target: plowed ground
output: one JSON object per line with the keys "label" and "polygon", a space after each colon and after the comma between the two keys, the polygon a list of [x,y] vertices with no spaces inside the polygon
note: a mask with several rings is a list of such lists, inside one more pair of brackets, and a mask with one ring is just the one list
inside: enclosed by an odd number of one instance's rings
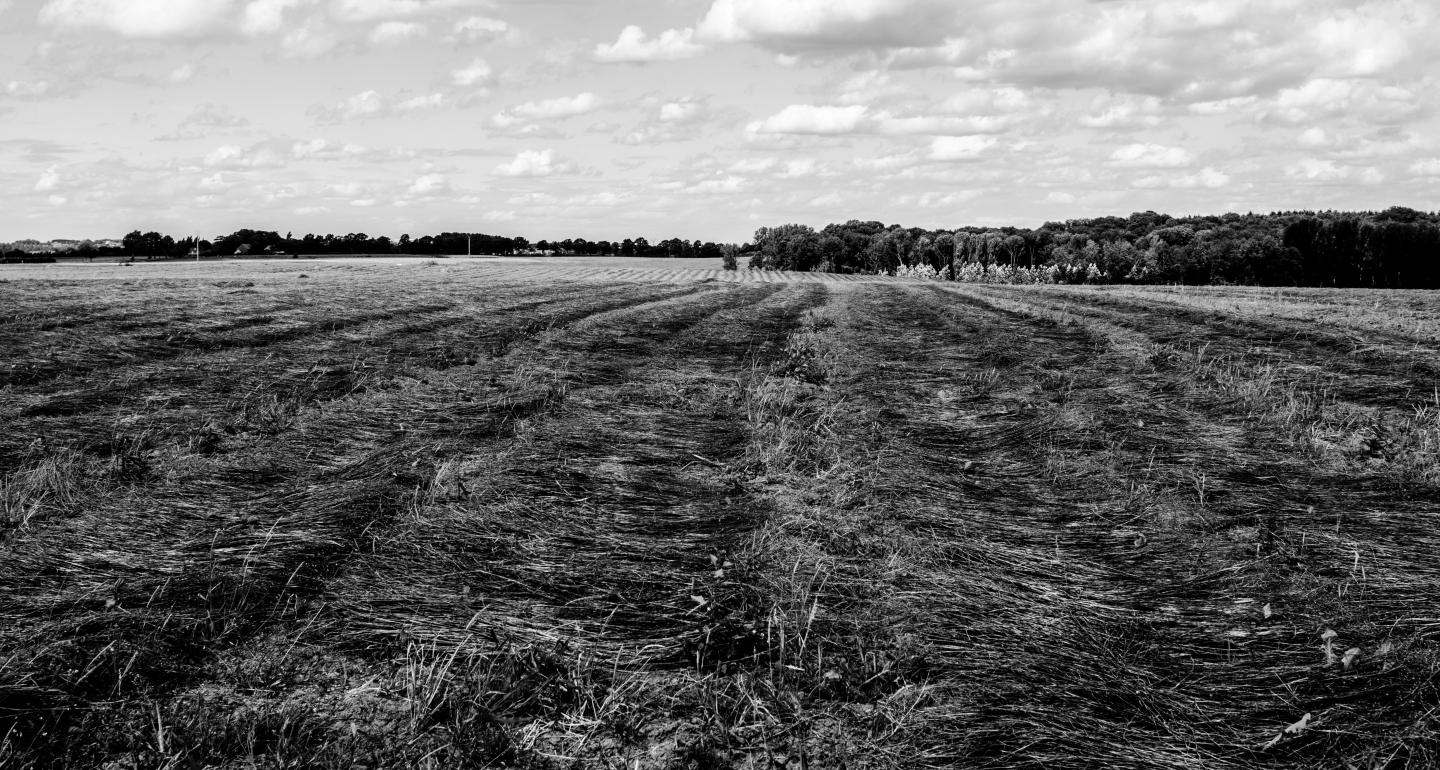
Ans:
{"label": "plowed ground", "polygon": [[[695,276],[564,276],[532,270],[345,269],[298,275],[192,271],[172,280],[10,278],[0,293],[0,767],[1122,767],[1427,767],[1440,763],[1440,548],[1439,298],[1430,295],[972,287],[892,281],[693,280]],[[1405,323],[1384,322],[1393,303]]]}

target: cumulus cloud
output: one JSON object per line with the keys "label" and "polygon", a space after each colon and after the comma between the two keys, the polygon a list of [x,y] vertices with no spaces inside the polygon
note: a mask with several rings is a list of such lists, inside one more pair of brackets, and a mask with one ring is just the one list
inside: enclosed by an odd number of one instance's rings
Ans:
{"label": "cumulus cloud", "polygon": [[424,196],[432,196],[446,192],[449,188],[449,184],[446,178],[440,174],[433,173],[424,175],[414,181],[408,189],[408,193]]}
{"label": "cumulus cloud", "polygon": [[728,42],[749,42],[783,52],[806,51],[836,47],[867,46],[914,46],[940,43],[959,15],[956,5],[942,0],[787,0],[716,0],[698,27],[697,34],[700,39]]}
{"label": "cumulus cloud", "polygon": [[1195,158],[1182,147],[1167,147],[1162,145],[1149,143],[1134,143],[1117,148],[1112,154],[1108,162],[1113,166],[1132,168],[1173,168],[1189,166],[1195,164]]}
{"label": "cumulus cloud", "polygon": [[107,29],[127,37],[153,38],[191,37],[207,33],[219,27],[230,10],[232,0],[50,0],[40,9],[39,20],[44,24],[62,27]]}
{"label": "cumulus cloud", "polygon": [[497,40],[512,40],[517,37],[517,33],[512,26],[502,20],[481,16],[471,16],[454,23],[449,39],[455,42],[470,44],[482,43]]}
{"label": "cumulus cloud", "polygon": [[1435,157],[1416,160],[1409,166],[1408,170],[1411,175],[1421,177],[1440,177],[1440,159]]}
{"label": "cumulus cloud", "polygon": [[1228,186],[1231,180],[1230,176],[1214,168],[1206,167],[1194,173],[1167,177],[1158,175],[1140,178],[1131,182],[1132,186],[1140,188],[1205,189],[1218,189]]}
{"label": "cumulus cloud", "polygon": [[400,43],[423,34],[426,30],[425,25],[417,22],[403,21],[385,21],[373,28],[368,37],[371,42],[379,45],[394,44]]}
{"label": "cumulus cloud", "polygon": [[592,112],[600,107],[602,101],[594,93],[586,92],[572,97],[564,97],[528,102],[513,106],[493,116],[490,122],[500,128],[509,128],[528,120],[557,120],[581,115]]}
{"label": "cumulus cloud", "polygon": [[443,93],[435,93],[399,99],[387,99],[372,89],[357,94],[329,108],[318,105],[312,106],[307,112],[323,122],[336,122],[399,115],[419,111],[436,109],[449,106],[450,102]]}
{"label": "cumulus cloud", "polygon": [[0,90],[7,96],[19,98],[34,98],[43,96],[51,90],[49,82],[44,80],[32,81],[23,81],[11,80],[4,83]]}
{"label": "cumulus cloud", "polygon": [[1351,168],[1337,165],[1335,161],[1308,157],[1302,159],[1286,168],[1285,173],[1292,178],[1310,180],[1322,182],[1331,182],[1347,179],[1351,173]]}
{"label": "cumulus cloud", "polygon": [[473,7],[484,4],[473,0],[332,0],[330,7],[332,15],[338,19],[349,22],[373,22],[387,20],[413,18],[453,9]]}
{"label": "cumulus cloud", "polygon": [[521,151],[511,161],[495,166],[493,173],[505,177],[522,177],[535,178],[578,173],[578,168],[573,161],[557,157],[553,150],[547,149],[539,151]]}
{"label": "cumulus cloud", "polygon": [[694,29],[667,30],[655,39],[648,39],[641,26],[630,25],[622,30],[614,44],[597,44],[593,54],[597,61],[608,63],[638,63],[674,60],[693,57],[705,51],[704,46],[694,43]]}
{"label": "cumulus cloud", "polygon": [[1296,87],[1281,90],[1261,117],[1266,121],[1290,124],[1300,124],[1327,117],[1348,117],[1376,124],[1396,123],[1419,116],[1425,109],[1424,103],[1416,92],[1404,87],[1381,85],[1372,81],[1341,80],[1326,78],[1316,78]]}
{"label": "cumulus cloud", "polygon": [[61,176],[58,171],[58,167],[52,166],[42,173],[39,179],[33,187],[34,191],[52,191],[58,189],[61,183]]}
{"label": "cumulus cloud", "polygon": [[249,151],[237,145],[222,145],[209,153],[204,157],[202,162],[205,166],[237,169],[282,166],[283,162],[276,154],[266,148],[261,148]]}
{"label": "cumulus cloud", "polygon": [[455,86],[468,87],[486,84],[492,81],[492,71],[487,62],[477,57],[470,64],[451,72],[451,81]]}
{"label": "cumulus cloud", "polygon": [[242,32],[254,35],[272,33],[280,30],[284,24],[284,16],[286,11],[299,5],[302,0],[253,0],[245,5],[240,20],[240,28]]}
{"label": "cumulus cloud", "polygon": [[842,106],[820,106],[793,104],[762,121],[757,121],[748,125],[746,130],[751,133],[762,134],[836,135],[853,133],[861,129],[866,119],[866,108],[860,105]]}
{"label": "cumulus cloud", "polygon": [[226,106],[212,103],[206,103],[198,106],[178,124],[181,129],[192,126],[215,128],[233,128],[245,126],[249,124],[248,118],[233,114]]}
{"label": "cumulus cloud", "polygon": [[932,160],[943,161],[971,161],[979,159],[984,152],[995,144],[996,140],[993,136],[973,135],[969,136],[943,136],[937,137],[932,141],[931,150],[929,156]]}

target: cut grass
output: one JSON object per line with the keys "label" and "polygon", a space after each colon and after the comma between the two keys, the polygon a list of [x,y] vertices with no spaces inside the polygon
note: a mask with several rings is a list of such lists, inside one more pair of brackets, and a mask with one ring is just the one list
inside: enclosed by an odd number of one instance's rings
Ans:
{"label": "cut grass", "polygon": [[[3,344],[11,362],[0,454],[0,765],[20,767],[924,767],[1071,767],[1424,766],[1437,762],[1434,527],[1435,404],[1419,390],[1428,370],[1388,347],[1335,359],[1329,327],[1295,337],[1287,311],[1265,316],[1248,294],[1233,307],[1159,292],[873,284],[485,284],[479,274],[438,266],[407,272],[403,283],[317,270],[314,285],[183,281],[28,285]],[[1311,292],[1306,304],[1360,302]]]}

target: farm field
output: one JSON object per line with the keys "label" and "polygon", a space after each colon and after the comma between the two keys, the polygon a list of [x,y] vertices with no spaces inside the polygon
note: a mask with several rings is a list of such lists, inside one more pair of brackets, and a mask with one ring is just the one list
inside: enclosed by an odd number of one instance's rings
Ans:
{"label": "farm field", "polygon": [[1428,767],[1440,760],[1440,292],[978,285],[644,264],[413,261],[398,264],[302,261],[143,265],[14,265],[0,279],[0,767],[1072,768]]}

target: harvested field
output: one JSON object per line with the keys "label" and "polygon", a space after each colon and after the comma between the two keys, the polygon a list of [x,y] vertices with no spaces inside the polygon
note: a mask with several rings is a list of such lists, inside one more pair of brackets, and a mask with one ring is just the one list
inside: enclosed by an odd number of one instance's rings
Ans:
{"label": "harvested field", "polygon": [[1440,494],[1440,296],[1429,292],[973,286],[879,278],[555,262],[316,262],[16,266],[0,279],[0,767],[1072,768],[1423,767],[1440,765]]}

